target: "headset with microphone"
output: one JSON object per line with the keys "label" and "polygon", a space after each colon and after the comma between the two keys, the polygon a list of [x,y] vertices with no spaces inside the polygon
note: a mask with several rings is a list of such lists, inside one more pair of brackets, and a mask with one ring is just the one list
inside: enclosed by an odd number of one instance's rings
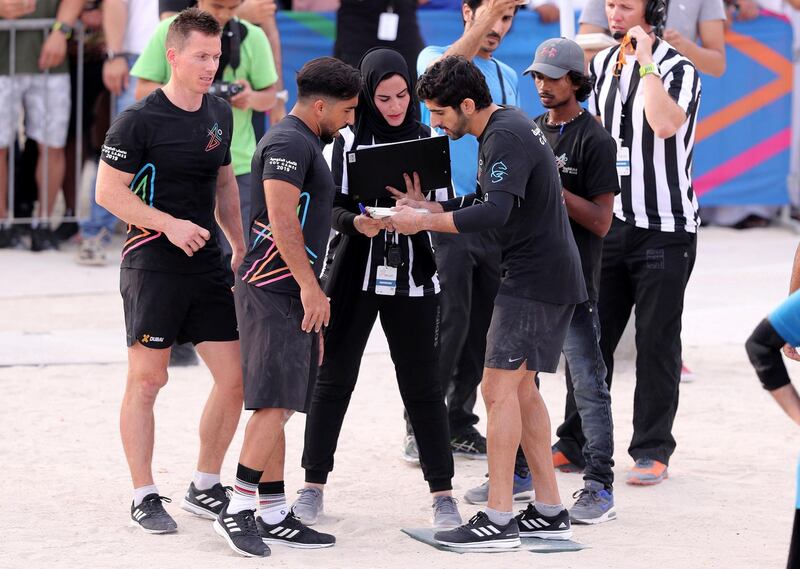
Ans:
{"label": "headset with microphone", "polygon": [[[652,27],[653,31],[658,38],[662,37],[663,32],[666,22],[668,4],[668,0],[647,0],[645,10],[645,22]],[[622,39],[626,34],[619,32],[614,32],[613,37],[617,40]],[[636,40],[632,38],[630,43],[635,50],[636,47]]]}

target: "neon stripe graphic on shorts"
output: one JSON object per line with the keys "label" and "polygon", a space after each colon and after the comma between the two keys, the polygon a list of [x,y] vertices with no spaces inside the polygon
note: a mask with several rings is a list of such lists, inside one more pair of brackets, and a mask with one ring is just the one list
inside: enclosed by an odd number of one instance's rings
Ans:
{"label": "neon stripe graphic on shorts", "polygon": [[[260,287],[291,277],[292,273],[282,260],[274,240],[270,225],[266,225],[256,220],[251,229],[256,236],[251,247],[251,252],[266,241],[269,243],[263,256],[254,262],[243,278],[247,283]],[[307,191],[300,194],[300,201],[297,208],[297,213],[302,229],[306,223],[311,198]],[[305,249],[309,257],[309,262],[313,265],[318,255],[306,245]],[[267,269],[270,264],[274,265],[271,271]]]}

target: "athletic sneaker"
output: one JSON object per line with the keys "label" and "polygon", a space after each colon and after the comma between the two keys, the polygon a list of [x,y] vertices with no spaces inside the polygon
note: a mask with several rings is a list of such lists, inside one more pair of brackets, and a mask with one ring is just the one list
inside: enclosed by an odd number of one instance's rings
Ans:
{"label": "athletic sneaker", "polygon": [[230,500],[228,492],[232,490],[230,487],[225,487],[218,483],[206,490],[198,490],[192,481],[181,504],[181,508],[196,515],[207,519],[214,520],[218,517],[222,510],[226,507]]}
{"label": "athletic sneaker", "polygon": [[297,491],[298,496],[291,508],[294,514],[304,525],[309,526],[314,525],[324,512],[323,495],[323,491],[316,488],[303,488]]}
{"label": "athletic sneaker", "polygon": [[569,511],[571,522],[578,524],[596,524],[616,519],[617,515],[614,505],[613,491],[606,489],[602,483],[592,480],[587,480],[583,489],[579,490],[573,494],[573,498],[578,498],[573,506]]}
{"label": "athletic sneaker", "polygon": [[438,496],[434,498],[432,506],[433,510],[433,526],[437,528],[453,528],[463,525],[463,520],[457,506],[457,500],[451,496]]}
{"label": "athletic sneaker", "polygon": [[565,473],[580,473],[584,471],[583,468],[571,462],[562,451],[553,446],[552,449],[552,453],[553,467],[558,470]]}
{"label": "athletic sneaker", "polygon": [[522,510],[515,518],[519,526],[521,537],[535,537],[543,539],[560,540],[567,540],[571,538],[572,534],[570,519],[568,511],[564,509],[555,516],[546,516],[542,514],[535,508],[534,504],[529,504],[526,510]]}
{"label": "athletic sneaker", "polygon": [[132,525],[138,525],[144,532],[155,534],[171,533],[177,531],[177,525],[173,518],[165,511],[162,502],[170,503],[172,499],[152,493],[145,496],[141,503],[137,506],[131,505],[131,513]]}
{"label": "athletic sneaker", "polygon": [[169,367],[179,367],[199,365],[199,360],[194,347],[191,343],[186,343],[182,344],[174,343],[171,348],[169,363]]}
{"label": "athletic sneaker", "polygon": [[462,435],[454,437],[450,440],[450,445],[454,456],[460,456],[471,459],[487,459],[487,453],[486,438],[482,436],[479,432],[472,430]]}
{"label": "athletic sneaker", "polygon": [[667,465],[658,461],[647,458],[642,458],[636,460],[633,468],[628,472],[626,482],[632,485],[654,485],[659,483],[668,478],[668,472]]}
{"label": "athletic sneaker", "polygon": [[402,456],[404,460],[410,463],[419,464],[419,455],[417,443],[414,435],[406,435],[404,441],[402,453]]}
{"label": "athletic sneaker", "polygon": [[100,266],[107,264],[107,259],[103,241],[107,239],[107,232],[104,227],[96,236],[88,238],[84,238],[81,242],[76,258],[76,262],[81,265]]}
{"label": "athletic sneaker", "polygon": [[268,557],[272,551],[263,541],[259,532],[255,517],[255,510],[246,510],[233,514],[227,513],[227,504],[213,524],[214,531],[222,537],[235,552],[247,557]]}
{"label": "athletic sneaker", "polygon": [[681,383],[690,383],[694,381],[696,377],[693,371],[689,368],[682,361],[681,365],[680,380]]}
{"label": "athletic sneaker", "polygon": [[[533,499],[533,490],[532,477],[529,472],[526,477],[522,477],[514,473],[513,494],[513,501],[518,502],[527,502]],[[464,499],[467,503],[480,505],[488,503],[489,487],[488,474],[487,480],[479,486],[468,490],[464,495]]]}
{"label": "athletic sneaker", "polygon": [[259,516],[256,521],[259,534],[265,544],[280,544],[295,548],[310,549],[332,547],[335,543],[335,536],[319,532],[306,526],[291,512],[279,523],[272,525],[267,523]]}
{"label": "athletic sneaker", "polygon": [[468,523],[452,530],[437,532],[433,536],[437,543],[446,546],[464,548],[513,548],[521,545],[520,534],[516,520],[512,518],[507,525],[501,526],[492,522],[484,512],[480,511],[470,519]]}

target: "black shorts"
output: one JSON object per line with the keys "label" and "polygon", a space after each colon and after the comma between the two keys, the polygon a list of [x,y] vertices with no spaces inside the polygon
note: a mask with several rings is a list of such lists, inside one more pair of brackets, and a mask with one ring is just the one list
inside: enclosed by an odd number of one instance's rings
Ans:
{"label": "black shorts", "polygon": [[235,288],[236,309],[239,314],[245,409],[252,410],[267,408],[289,409],[306,413],[310,405],[318,370],[318,334],[303,332],[301,328],[304,312],[300,299],[289,295],[272,293],[237,281]]}
{"label": "black shorts", "polygon": [[161,349],[170,347],[174,343],[191,342],[195,345],[205,341],[238,341],[236,316],[233,295],[225,280],[225,274],[221,268],[207,273],[191,274],[172,273],[126,268],[120,270],[120,289],[123,299],[128,347],[133,346],[136,341],[149,348]]}
{"label": "black shorts", "polygon": [[498,295],[495,300],[493,315],[487,336],[485,367],[494,369],[517,370],[524,361],[528,370],[552,373],[556,371],[575,305],[563,305],[503,295]]}

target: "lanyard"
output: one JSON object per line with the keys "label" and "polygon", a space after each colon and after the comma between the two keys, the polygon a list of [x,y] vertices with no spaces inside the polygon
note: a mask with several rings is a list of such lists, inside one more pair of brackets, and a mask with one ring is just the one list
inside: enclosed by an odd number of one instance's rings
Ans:
{"label": "lanyard", "polygon": [[492,58],[491,60],[495,65],[498,79],[502,95],[502,105],[506,106],[507,101],[504,83],[504,79],[501,70],[501,68],[498,62]]}

